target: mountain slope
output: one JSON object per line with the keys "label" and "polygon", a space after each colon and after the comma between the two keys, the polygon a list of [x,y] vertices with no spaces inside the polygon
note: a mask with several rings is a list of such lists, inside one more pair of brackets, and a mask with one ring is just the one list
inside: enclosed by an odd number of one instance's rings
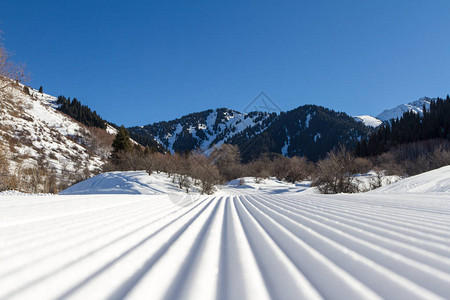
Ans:
{"label": "mountain slope", "polygon": [[54,177],[56,181],[63,186],[97,173],[109,152],[102,143],[102,138],[111,139],[110,135],[103,131],[104,135],[89,128],[56,110],[56,98],[29,88],[29,94],[23,91],[23,85],[17,85],[0,92],[0,147],[2,152],[6,154],[8,160],[10,173],[17,174],[31,171],[26,170],[39,170],[47,173],[41,176]]}
{"label": "mountain slope", "polygon": [[383,111],[383,112],[376,116],[376,118],[382,121],[387,121],[398,118],[402,117],[405,112],[412,112],[417,113],[422,116],[423,112],[423,106],[428,110],[430,106],[431,101],[436,100],[436,98],[423,97],[418,100],[405,104],[399,105],[391,109],[387,109]]}
{"label": "mountain slope", "polygon": [[338,112],[314,105],[305,105],[285,113],[281,113],[273,123],[261,134],[256,136],[248,141],[240,135],[232,141],[239,146],[244,161],[248,161],[256,158],[265,153],[276,153],[291,157],[296,156],[304,156],[314,161],[325,156],[327,152],[341,144],[352,148],[358,141],[369,133],[370,129],[362,123],[344,113]]}
{"label": "mountain slope", "polygon": [[140,127],[133,127],[129,128],[130,133],[136,134],[157,140],[160,144],[164,146],[171,152],[180,152],[196,150],[207,150],[215,145],[219,145],[232,139],[235,135],[240,133],[249,128],[256,134],[264,130],[277,115],[260,112],[254,112],[247,114],[243,114],[233,110],[224,108],[214,109],[190,114],[174,120],[155,123]]}

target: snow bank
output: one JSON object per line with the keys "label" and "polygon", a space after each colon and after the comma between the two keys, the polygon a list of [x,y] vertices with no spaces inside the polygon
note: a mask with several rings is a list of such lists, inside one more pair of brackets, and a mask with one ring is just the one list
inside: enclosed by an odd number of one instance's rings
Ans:
{"label": "snow bank", "polygon": [[119,171],[117,172],[110,172],[101,174],[76,184],[61,192],[60,195],[71,195],[94,194],[142,194],[153,195],[173,193],[179,193],[180,191],[168,176],[163,173],[157,174],[155,173],[150,176],[146,171]]}
{"label": "snow bank", "polygon": [[428,193],[434,192],[443,193],[450,193],[450,166],[446,166],[444,167],[404,179],[390,185],[385,186],[375,190],[371,193]]}
{"label": "snow bank", "polygon": [[240,194],[238,195],[263,194],[269,194],[292,193],[309,193],[311,194],[318,193],[317,189],[311,186],[311,182],[309,181],[298,182],[294,184],[283,181],[278,180],[274,177],[263,179],[258,182],[255,177],[246,177],[233,180],[224,185],[218,187],[217,195],[233,195]]}

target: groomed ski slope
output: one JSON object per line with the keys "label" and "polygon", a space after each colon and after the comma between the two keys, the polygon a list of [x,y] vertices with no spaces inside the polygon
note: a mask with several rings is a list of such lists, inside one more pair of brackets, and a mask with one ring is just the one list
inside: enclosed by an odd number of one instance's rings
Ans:
{"label": "groomed ski slope", "polygon": [[281,299],[437,299],[450,297],[450,199],[445,195],[408,194],[320,195],[297,193],[271,194],[244,194],[235,196],[225,195],[203,197],[193,204],[184,207],[173,204],[167,195],[84,195],[62,196],[0,196],[0,299]]}

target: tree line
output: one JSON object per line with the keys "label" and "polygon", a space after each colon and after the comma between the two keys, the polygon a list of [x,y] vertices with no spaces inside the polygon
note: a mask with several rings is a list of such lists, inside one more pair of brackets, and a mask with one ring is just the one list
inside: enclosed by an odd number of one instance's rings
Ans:
{"label": "tree line", "polygon": [[84,105],[79,101],[75,98],[72,100],[63,96],[58,96],[57,103],[60,106],[56,109],[68,115],[74,119],[90,127],[96,127],[106,129],[108,123],[100,117],[96,112],[91,110],[88,106]]}
{"label": "tree line", "polygon": [[432,101],[428,110],[423,106],[423,116],[412,112],[405,112],[401,118],[393,119],[388,122],[383,123],[379,128],[366,139],[361,140],[355,147],[355,155],[363,157],[379,155],[401,145],[435,139],[450,140],[450,96],[447,95],[446,99],[438,98]]}

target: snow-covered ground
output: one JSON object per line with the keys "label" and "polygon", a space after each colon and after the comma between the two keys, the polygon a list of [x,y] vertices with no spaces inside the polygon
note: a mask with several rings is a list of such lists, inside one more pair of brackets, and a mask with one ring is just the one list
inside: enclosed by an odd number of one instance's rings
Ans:
{"label": "snow-covered ground", "polygon": [[436,192],[445,193],[449,193],[447,197],[450,199],[450,166],[446,166],[441,168],[407,178],[397,182],[372,191],[374,193],[431,193]]}
{"label": "snow-covered ground", "polygon": [[[166,193],[170,183],[160,174],[149,178],[147,185],[153,189],[159,175],[159,195],[96,194],[47,196],[0,196],[0,299],[277,299],[435,299],[450,298],[450,198],[446,192],[424,193],[378,193],[327,195],[315,194],[307,183],[287,184],[270,179],[258,184],[251,178],[230,182],[212,196],[200,196],[196,202],[187,206],[175,205]],[[435,171],[435,175],[422,177],[422,182],[440,181],[448,187],[450,175],[447,167]],[[136,185],[144,174],[137,172],[127,178]],[[138,190],[142,188],[126,184],[122,187]],[[396,184],[408,186],[408,178]]]}
{"label": "snow-covered ground", "polygon": [[58,173],[67,170],[79,172],[82,166],[92,171],[98,170],[104,162],[103,158],[88,150],[84,144],[88,143],[91,138],[85,126],[66,115],[56,110],[56,97],[43,93],[39,93],[36,89],[29,88],[29,95],[22,91],[23,85],[20,84],[0,91],[1,100],[0,107],[0,150],[5,151],[10,162],[11,171],[36,166],[38,162],[43,160],[49,164],[49,168],[54,169]]}

